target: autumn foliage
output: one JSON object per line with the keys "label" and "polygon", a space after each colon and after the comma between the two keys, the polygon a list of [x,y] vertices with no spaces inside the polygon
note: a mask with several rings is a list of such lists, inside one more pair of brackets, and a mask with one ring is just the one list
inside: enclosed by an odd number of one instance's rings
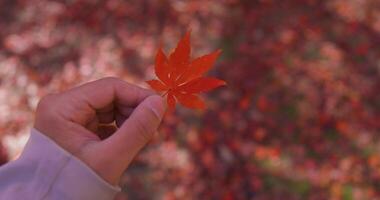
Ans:
{"label": "autumn foliage", "polygon": [[[146,88],[146,80],[158,79],[150,83],[152,87],[175,98],[178,102],[191,107],[204,107],[196,97],[206,84],[196,82],[213,77],[223,80],[229,85],[209,92],[205,96],[207,109],[196,111],[179,106],[165,117],[157,138],[139,155],[122,180],[123,192],[118,199],[220,199],[224,200],[247,199],[344,199],[380,199],[380,193],[380,81],[379,74],[380,52],[380,9],[378,0],[214,0],[207,1],[153,0],[130,1],[120,0],[91,1],[87,0],[55,1],[40,0],[1,0],[0,5],[0,139],[0,163],[15,157],[32,124],[37,101],[45,94],[66,89],[87,81],[107,76],[117,76]],[[191,45],[186,41],[190,38],[189,29],[191,29]],[[209,87],[223,84],[219,81]],[[177,46],[178,40],[185,36]]]}
{"label": "autumn foliage", "polygon": [[204,109],[205,103],[196,94],[209,91],[220,86],[225,85],[225,82],[216,78],[202,77],[212,66],[220,53],[220,49],[214,52],[192,60],[190,60],[190,54],[191,50],[190,43],[190,32],[187,32],[183,39],[178,44],[174,51],[170,54],[169,58],[166,57],[161,48],[157,52],[155,64],[155,73],[160,80],[151,80],[146,82],[157,92],[166,92],[167,99],[167,103],[170,110],[174,110],[176,101],[177,100],[183,105],[189,108]]}

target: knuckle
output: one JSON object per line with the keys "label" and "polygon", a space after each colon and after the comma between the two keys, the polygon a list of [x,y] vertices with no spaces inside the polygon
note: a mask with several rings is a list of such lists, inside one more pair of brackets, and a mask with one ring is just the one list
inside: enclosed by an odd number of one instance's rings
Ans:
{"label": "knuckle", "polygon": [[54,104],[55,95],[53,94],[49,94],[47,95],[43,97],[42,97],[38,104],[37,108],[37,112],[38,111],[48,110],[51,106],[53,102]]}
{"label": "knuckle", "polygon": [[106,77],[99,80],[102,81],[107,85],[112,86],[115,88],[118,88],[123,86],[127,83],[126,82],[116,77]]}
{"label": "knuckle", "polygon": [[104,77],[106,78],[102,78],[101,80],[106,82],[115,83],[120,81],[121,80],[115,77]]}
{"label": "knuckle", "polygon": [[55,106],[54,105],[56,101],[56,94],[51,94],[44,96],[39,102],[36,111],[35,125],[36,127],[42,129],[40,130],[44,130],[44,127],[49,126],[51,126],[54,122],[56,118],[55,118],[53,109],[54,109]]}

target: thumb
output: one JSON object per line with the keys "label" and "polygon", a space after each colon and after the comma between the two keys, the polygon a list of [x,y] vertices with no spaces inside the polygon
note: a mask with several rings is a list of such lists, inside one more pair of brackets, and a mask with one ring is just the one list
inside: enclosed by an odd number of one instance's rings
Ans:
{"label": "thumb", "polygon": [[117,131],[109,138],[104,142],[107,142],[108,150],[115,151],[108,155],[113,155],[118,156],[119,160],[121,155],[126,162],[125,165],[128,165],[134,157],[145,145],[152,137],[160,124],[164,114],[165,110],[165,105],[162,97],[157,95],[153,95],[148,97],[139,104],[132,113],[129,117]]}

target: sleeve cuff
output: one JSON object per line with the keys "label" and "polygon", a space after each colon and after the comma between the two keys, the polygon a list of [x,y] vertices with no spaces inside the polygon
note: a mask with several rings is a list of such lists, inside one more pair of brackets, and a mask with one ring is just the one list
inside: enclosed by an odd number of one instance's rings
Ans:
{"label": "sleeve cuff", "polygon": [[107,182],[94,172],[91,168],[74,156],[62,148],[49,138],[37,130],[36,129],[32,129],[30,138],[20,158],[22,160],[37,161],[39,168],[36,172],[41,184],[40,190],[47,190],[41,192],[46,194],[46,197],[60,197],[57,199],[75,199],[88,200],[86,199],[108,200],[113,199],[117,193],[121,191],[120,187],[113,186]]}

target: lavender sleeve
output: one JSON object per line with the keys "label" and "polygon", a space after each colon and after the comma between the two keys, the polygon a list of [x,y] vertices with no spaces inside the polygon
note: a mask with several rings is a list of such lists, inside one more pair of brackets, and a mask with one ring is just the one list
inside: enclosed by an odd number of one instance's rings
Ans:
{"label": "lavender sleeve", "polygon": [[104,180],[85,164],[74,156],[60,147],[49,138],[41,133],[37,129],[32,129],[30,137],[19,159],[6,164],[0,167],[0,199],[23,200],[27,199],[34,200],[89,200],[109,200],[113,199],[120,188],[111,185]]}

